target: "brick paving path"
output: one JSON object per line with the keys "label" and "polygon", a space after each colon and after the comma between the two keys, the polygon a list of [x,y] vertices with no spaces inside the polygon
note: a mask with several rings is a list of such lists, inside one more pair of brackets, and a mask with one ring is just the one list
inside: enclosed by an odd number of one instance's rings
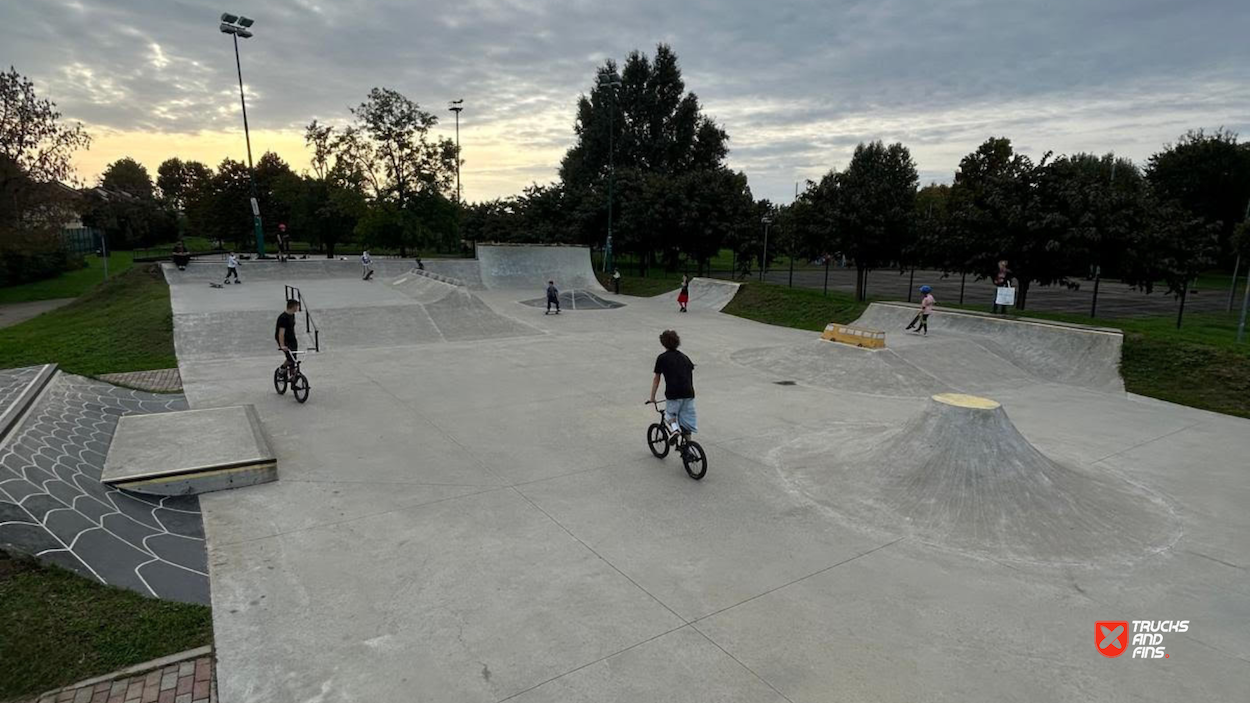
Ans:
{"label": "brick paving path", "polygon": [[216,678],[212,653],[193,657],[149,669],[141,665],[116,674],[87,681],[44,694],[31,703],[217,703]]}
{"label": "brick paving path", "polygon": [[161,392],[166,393],[181,392],[183,387],[178,368],[166,369],[101,375],[98,379],[111,383],[149,392]]}

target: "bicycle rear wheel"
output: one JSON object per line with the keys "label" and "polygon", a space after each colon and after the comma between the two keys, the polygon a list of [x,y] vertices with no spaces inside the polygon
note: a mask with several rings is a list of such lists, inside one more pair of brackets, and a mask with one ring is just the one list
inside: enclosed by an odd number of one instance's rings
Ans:
{"label": "bicycle rear wheel", "polygon": [[696,442],[691,440],[687,440],[685,449],[682,454],[683,463],[686,471],[691,478],[696,480],[700,480],[705,476],[707,469],[707,457],[702,447]]}
{"label": "bicycle rear wheel", "polygon": [[647,439],[649,447],[654,456],[658,458],[665,458],[669,452],[670,448],[667,431],[659,424],[656,423],[649,426],[647,433]]}
{"label": "bicycle rear wheel", "polygon": [[307,378],[300,372],[291,381],[291,385],[293,393],[297,401],[302,404],[308,399],[310,388]]}
{"label": "bicycle rear wheel", "polygon": [[279,366],[274,373],[274,385],[276,392],[280,395],[284,395],[287,389],[288,383],[285,366]]}

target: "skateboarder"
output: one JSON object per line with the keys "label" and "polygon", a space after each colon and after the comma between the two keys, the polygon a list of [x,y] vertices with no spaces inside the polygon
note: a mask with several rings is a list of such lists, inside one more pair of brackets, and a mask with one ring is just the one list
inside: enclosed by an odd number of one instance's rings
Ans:
{"label": "skateboarder", "polygon": [[689,278],[684,274],[682,278],[681,288],[677,300],[679,304],[679,312],[683,313],[687,312],[687,304],[689,300]]}
{"label": "skateboarder", "polygon": [[912,321],[907,325],[906,329],[911,330],[918,325],[917,331],[927,337],[927,330],[928,320],[935,304],[935,299],[932,293],[931,287],[925,284],[919,289],[923,296],[920,306],[920,310]]}
{"label": "skateboarder", "polygon": [[235,283],[241,283],[238,276],[238,258],[233,250],[228,253],[227,260],[227,273],[223,284],[230,284],[232,276]]}
{"label": "skateboarder", "polygon": [[614,294],[620,295],[620,288],[621,274],[619,269],[615,269],[613,275]]}
{"label": "skateboarder", "polygon": [[544,314],[550,314],[552,305],[554,304],[556,309],[555,314],[560,314],[559,292],[552,280],[549,280],[546,291],[547,301],[547,308]]}
{"label": "skateboarder", "polygon": [[415,258],[417,269],[424,271],[424,265],[422,259],[418,254]]}
{"label": "skateboarder", "polygon": [[654,375],[649,401],[654,404],[661,377],[665,383],[665,420],[669,425],[671,431],[685,434],[697,432],[697,425],[693,376],[694,364],[686,355],[677,350],[681,343],[679,335],[673,330],[665,330],[660,336],[660,342],[666,351],[657,357],[654,368]]}
{"label": "skateboarder", "polygon": [[278,227],[277,240],[279,262],[285,263],[289,257],[289,238],[286,229],[285,223],[280,223]]}
{"label": "skateboarder", "polygon": [[362,280],[369,281],[373,274],[373,269],[370,255],[368,251],[364,250],[361,255],[362,271]]}

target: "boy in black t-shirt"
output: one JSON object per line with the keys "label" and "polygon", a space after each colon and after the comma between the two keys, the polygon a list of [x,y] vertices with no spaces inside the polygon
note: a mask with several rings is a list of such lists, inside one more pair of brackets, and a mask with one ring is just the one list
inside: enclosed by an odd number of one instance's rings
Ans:
{"label": "boy in black t-shirt", "polygon": [[653,380],[650,397],[650,402],[655,402],[658,389],[662,376],[665,382],[665,419],[673,432],[692,433],[697,431],[693,374],[694,364],[687,356],[678,350],[681,342],[677,333],[672,330],[665,330],[660,336],[660,341],[666,351],[658,356],[655,363]]}
{"label": "boy in black t-shirt", "polygon": [[547,301],[547,306],[545,314],[550,314],[552,305],[556,307],[555,314],[560,314],[559,292],[555,285],[553,280],[549,280],[546,292]]}
{"label": "boy in black t-shirt", "polygon": [[291,352],[298,351],[298,341],[295,334],[296,316],[300,308],[298,299],[288,299],[285,311],[277,317],[275,332],[275,339],[279,348],[286,356],[288,369],[294,367],[294,357]]}

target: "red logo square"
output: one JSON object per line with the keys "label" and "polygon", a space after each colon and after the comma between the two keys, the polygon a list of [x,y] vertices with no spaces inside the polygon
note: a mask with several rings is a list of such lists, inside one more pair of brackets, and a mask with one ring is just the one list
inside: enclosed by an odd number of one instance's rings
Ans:
{"label": "red logo square", "polygon": [[1095,644],[1100,654],[1106,657],[1113,658],[1117,657],[1124,653],[1128,645],[1129,637],[1129,623],[1125,621],[1097,621],[1095,628]]}

